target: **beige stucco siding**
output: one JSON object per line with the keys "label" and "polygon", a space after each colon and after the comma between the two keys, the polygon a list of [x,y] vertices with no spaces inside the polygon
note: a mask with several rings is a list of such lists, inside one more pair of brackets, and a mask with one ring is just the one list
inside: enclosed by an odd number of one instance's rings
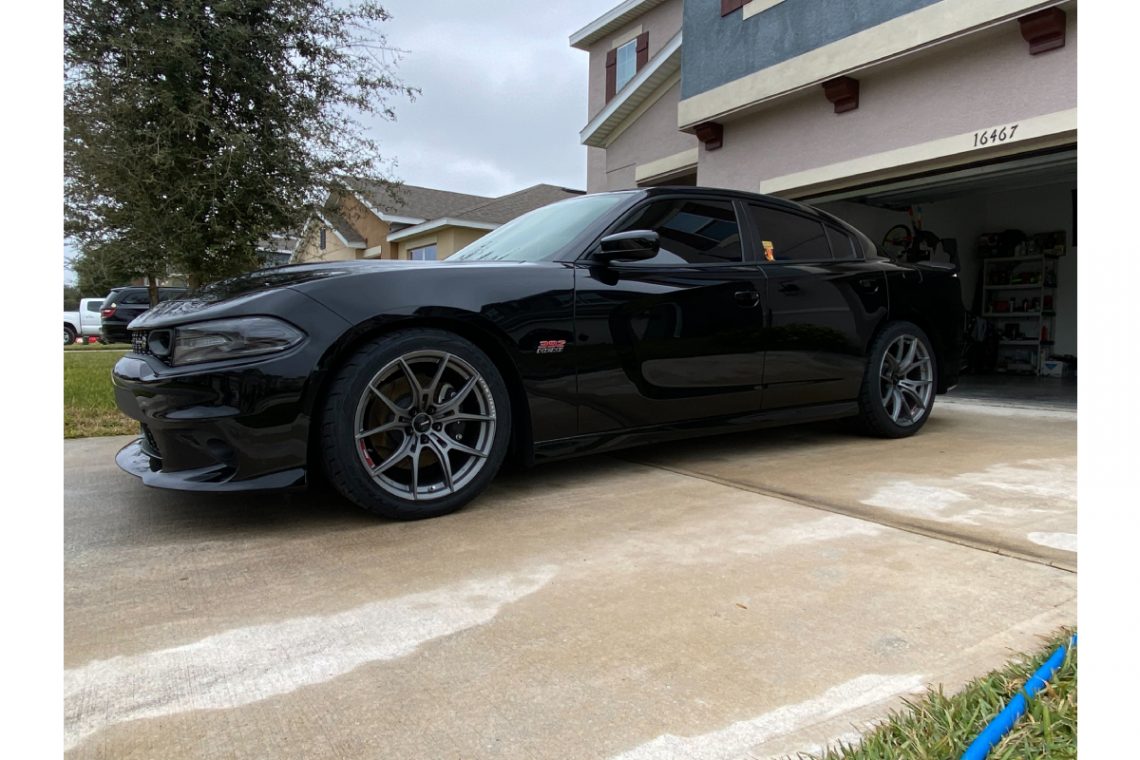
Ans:
{"label": "beige stucco siding", "polygon": [[322,224],[318,221],[309,226],[309,232],[298,247],[295,259],[298,262],[351,260],[357,258],[358,250],[344,245],[331,229],[326,229],[326,246],[323,250],[319,248],[319,234]]}
{"label": "beige stucco siding", "polygon": [[714,151],[700,150],[699,184],[759,191],[765,180],[922,143],[1076,108],[1077,39],[1076,12],[1070,12],[1066,47],[1032,57],[1015,21],[860,74],[860,108],[838,116],[818,88],[776,101],[754,115],[724,122],[724,147]]}
{"label": "beige stucco siding", "polygon": [[679,81],[671,86],[638,118],[633,119],[608,147],[604,155],[606,160],[604,190],[624,189],[636,186],[634,176],[637,166],[694,148],[699,143],[694,136],[679,131],[675,123],[680,90]]}
{"label": "beige stucco siding", "polygon": [[411,259],[410,250],[433,244],[437,245],[437,259],[443,260],[486,234],[489,230],[483,230],[460,227],[452,227],[448,226],[430,231],[418,236],[406,238],[390,244],[397,247],[397,258],[404,260]]}

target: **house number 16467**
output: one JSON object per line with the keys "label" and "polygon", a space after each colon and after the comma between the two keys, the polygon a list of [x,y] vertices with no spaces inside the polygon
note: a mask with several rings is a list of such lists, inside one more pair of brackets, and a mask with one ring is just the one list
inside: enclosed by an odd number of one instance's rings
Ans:
{"label": "house number 16467", "polygon": [[985,130],[974,133],[974,147],[978,147],[1006,142],[1013,138],[1020,124],[1013,124],[990,130]]}

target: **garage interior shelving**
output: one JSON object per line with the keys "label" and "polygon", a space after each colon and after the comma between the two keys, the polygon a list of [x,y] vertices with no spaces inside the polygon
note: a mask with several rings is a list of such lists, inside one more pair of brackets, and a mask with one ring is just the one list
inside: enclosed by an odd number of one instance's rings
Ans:
{"label": "garage interior shelving", "polygon": [[986,307],[981,316],[994,322],[998,326],[1000,355],[998,370],[1039,375],[1054,344],[1056,310],[1055,305],[1057,285],[1056,263],[1060,254],[1044,254],[993,258],[984,259],[983,277]]}

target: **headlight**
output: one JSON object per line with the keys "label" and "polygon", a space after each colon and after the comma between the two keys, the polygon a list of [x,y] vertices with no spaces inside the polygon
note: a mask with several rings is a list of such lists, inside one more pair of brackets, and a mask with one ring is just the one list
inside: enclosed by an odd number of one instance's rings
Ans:
{"label": "headlight", "polygon": [[269,317],[257,316],[209,321],[175,328],[171,363],[175,366],[282,352],[298,343],[305,337],[301,331],[284,321]]}

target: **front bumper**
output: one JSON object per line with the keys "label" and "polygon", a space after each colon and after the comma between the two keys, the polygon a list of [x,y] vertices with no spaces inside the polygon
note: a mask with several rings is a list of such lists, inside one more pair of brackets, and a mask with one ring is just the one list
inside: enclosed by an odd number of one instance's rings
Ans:
{"label": "front bumper", "polygon": [[116,403],[122,411],[142,424],[142,436],[119,452],[115,461],[127,472],[142,478],[146,486],[201,491],[235,491],[274,489],[305,485],[309,420],[305,395],[318,359],[304,345],[286,354],[263,360],[170,369],[154,357],[129,353],[117,362],[112,373]]}

